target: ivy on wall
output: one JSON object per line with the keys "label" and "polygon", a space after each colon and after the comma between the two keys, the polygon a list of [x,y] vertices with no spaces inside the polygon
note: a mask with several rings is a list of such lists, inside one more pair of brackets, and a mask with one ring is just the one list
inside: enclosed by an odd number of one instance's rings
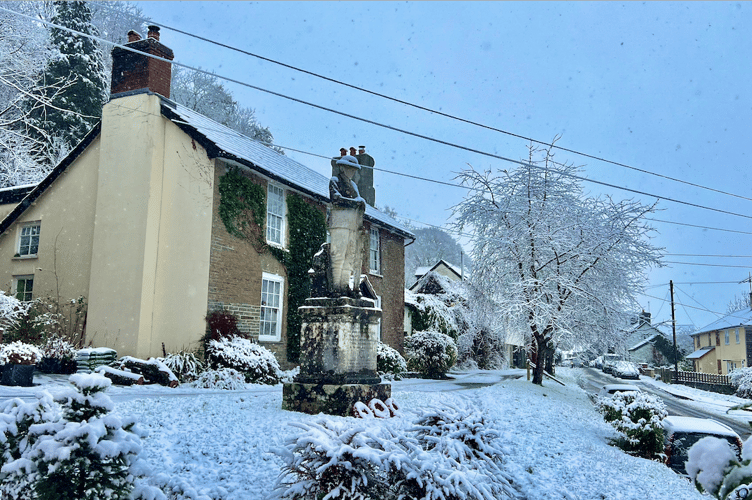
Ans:
{"label": "ivy on wall", "polygon": [[266,195],[263,186],[254,183],[235,168],[230,170],[219,179],[220,204],[219,213],[228,233],[236,237],[258,242],[257,250],[270,252],[286,268],[288,281],[287,322],[287,357],[290,362],[298,362],[300,354],[300,334],[301,320],[298,309],[310,295],[310,282],[308,271],[312,265],[313,256],[326,240],[326,219],[322,211],[308,203],[299,194],[291,193],[287,195],[287,220],[290,242],[287,250],[272,246],[266,245],[263,234],[266,212]]}
{"label": "ivy on wall", "polygon": [[310,295],[311,285],[308,272],[312,265],[313,257],[320,247],[326,240],[326,217],[320,210],[308,203],[299,195],[291,193],[286,197],[289,235],[289,252],[276,247],[268,247],[270,251],[287,269],[288,285],[287,330],[287,357],[289,362],[298,362],[300,354],[300,341],[301,319],[298,309]]}
{"label": "ivy on wall", "polygon": [[263,186],[254,183],[248,178],[242,175],[238,168],[232,168],[220,177],[218,186],[220,197],[219,214],[229,234],[239,238],[250,238],[254,236],[260,239],[264,225],[266,212],[265,208],[266,196]]}

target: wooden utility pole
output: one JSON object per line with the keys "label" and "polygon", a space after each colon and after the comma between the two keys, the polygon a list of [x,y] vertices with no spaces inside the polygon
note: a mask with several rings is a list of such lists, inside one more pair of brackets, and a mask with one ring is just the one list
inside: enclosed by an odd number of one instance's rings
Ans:
{"label": "wooden utility pole", "polygon": [[672,320],[673,342],[674,361],[675,369],[675,380],[678,380],[678,358],[677,351],[676,330],[675,309],[674,304],[673,281],[670,279],[671,308]]}

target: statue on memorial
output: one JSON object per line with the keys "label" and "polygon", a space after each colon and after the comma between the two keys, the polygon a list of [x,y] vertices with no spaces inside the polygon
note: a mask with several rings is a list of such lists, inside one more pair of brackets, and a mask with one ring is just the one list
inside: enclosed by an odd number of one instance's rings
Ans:
{"label": "statue on memorial", "polygon": [[[359,283],[363,256],[363,216],[366,204],[352,178],[360,168],[356,157],[346,155],[339,158],[332,159],[333,175],[329,183],[331,206],[328,223],[330,239],[315,256],[312,272],[314,296],[344,296],[356,298],[360,297]],[[326,268],[326,281],[323,275]]]}

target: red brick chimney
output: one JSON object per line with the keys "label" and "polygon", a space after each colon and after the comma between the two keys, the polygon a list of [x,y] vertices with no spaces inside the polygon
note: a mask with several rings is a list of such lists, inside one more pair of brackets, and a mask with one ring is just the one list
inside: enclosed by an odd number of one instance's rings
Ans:
{"label": "red brick chimney", "polygon": [[168,98],[170,97],[171,63],[154,59],[143,54],[149,54],[170,60],[174,59],[173,51],[159,42],[159,26],[148,26],[148,37],[144,39],[136,32],[132,30],[128,32],[128,42],[126,46],[143,53],[142,55],[116,46],[112,51],[113,65],[111,83],[111,93],[114,94],[147,88],[153,92]]}

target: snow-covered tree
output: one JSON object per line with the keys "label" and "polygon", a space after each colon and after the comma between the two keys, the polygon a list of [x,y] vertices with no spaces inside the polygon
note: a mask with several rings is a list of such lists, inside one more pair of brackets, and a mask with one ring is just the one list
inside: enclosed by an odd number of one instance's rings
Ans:
{"label": "snow-covered tree", "polygon": [[728,314],[745,309],[749,309],[752,305],[751,298],[752,300],[752,294],[743,293],[736,296],[728,302],[726,312]]}
{"label": "snow-covered tree", "polygon": [[405,248],[405,282],[408,287],[415,281],[415,272],[419,267],[432,266],[442,259],[455,266],[463,265],[466,277],[472,264],[469,256],[463,254],[463,250],[460,244],[448,233],[438,228],[429,227],[411,230],[416,237],[415,242]]}
{"label": "snow-covered tree", "polygon": [[[65,29],[52,27],[50,31],[50,42],[56,51],[41,76],[38,84],[43,90],[44,103],[38,106],[39,98],[33,98],[29,101],[30,115],[25,132],[39,142],[47,141],[45,154],[37,158],[42,163],[49,160],[56,143],[49,138],[57,138],[69,148],[73,148],[100,119],[107,88],[103,62],[103,55],[98,43],[90,38],[75,34]],[[98,30],[92,25],[92,14],[86,1],[54,1],[55,13],[51,20],[55,24],[80,32],[98,36]]]}
{"label": "snow-covered tree", "polygon": [[273,137],[268,128],[260,125],[256,120],[255,111],[251,108],[240,106],[231,93],[215,76],[204,73],[173,67],[171,85],[171,98],[177,102],[186,106],[244,135],[271,147],[281,153],[281,149],[273,146]]}
{"label": "snow-covered tree", "polygon": [[59,500],[84,500],[140,498],[166,500],[164,494],[156,488],[141,484],[136,495],[132,496],[136,483],[149,472],[139,455],[141,448],[140,440],[145,434],[139,430],[133,419],[121,417],[112,413],[113,403],[104,392],[111,383],[109,379],[97,374],[74,374],[69,379],[74,387],[55,396],[54,405],[49,394],[43,393],[36,404],[14,400],[0,407],[0,432],[5,439],[0,439],[2,473],[0,477],[0,491],[14,499]]}
{"label": "snow-covered tree", "polygon": [[557,345],[563,340],[569,340],[571,345],[589,345],[601,343],[606,347],[619,328],[629,324],[629,312],[637,307],[635,298],[646,278],[645,273],[652,266],[660,265],[660,251],[647,241],[651,230],[645,218],[654,211],[654,205],[647,206],[633,200],[615,201],[609,197],[589,197],[584,194],[577,176],[580,169],[570,165],[554,164],[551,149],[544,151],[542,161],[535,158],[540,152],[531,147],[528,162],[514,170],[478,172],[471,168],[458,174],[462,184],[470,188],[467,198],[454,208],[457,229],[473,231],[474,280],[527,335],[531,360],[535,365],[533,383],[542,384],[544,363],[552,359]]}
{"label": "snow-covered tree", "polygon": [[[43,178],[54,158],[50,158],[47,167],[39,167],[33,160],[49,150],[46,145],[53,143],[53,138],[42,131],[40,137],[32,137],[29,131],[30,113],[49,101],[45,96],[59,91],[64,82],[54,85],[39,83],[39,77],[52,53],[47,41],[48,35],[44,26],[24,17],[3,10],[0,14],[0,188],[18,185],[34,184]],[[34,2],[6,2],[5,7],[29,16],[44,18],[46,4]]]}

